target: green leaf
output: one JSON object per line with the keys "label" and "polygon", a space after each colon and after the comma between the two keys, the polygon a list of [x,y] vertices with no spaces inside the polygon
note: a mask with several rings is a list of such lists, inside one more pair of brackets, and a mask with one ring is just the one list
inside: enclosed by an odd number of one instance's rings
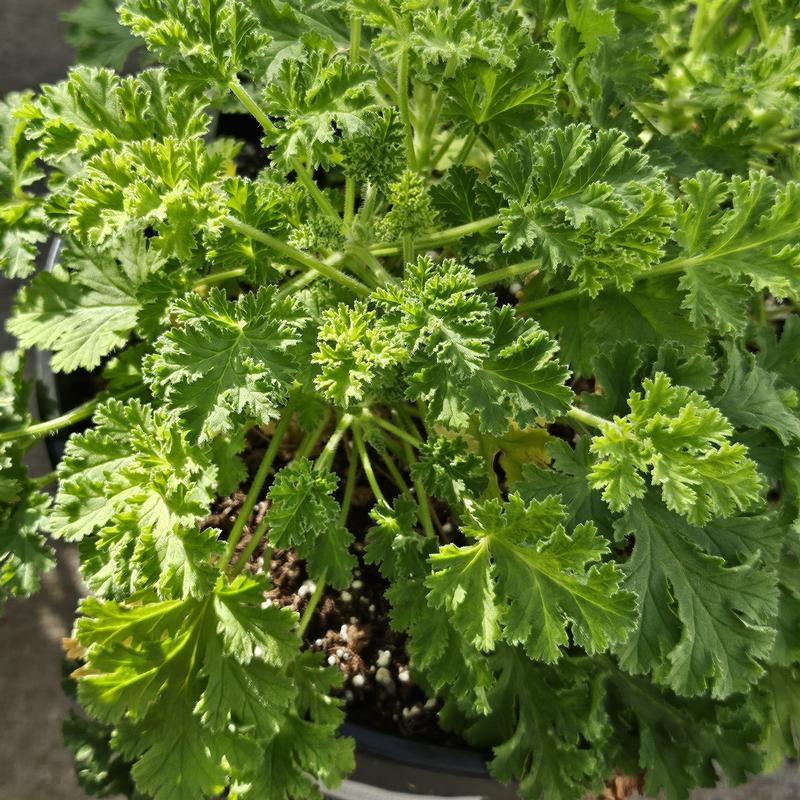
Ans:
{"label": "green leaf", "polygon": [[736,175],[727,183],[719,174],[705,170],[681,184],[683,199],[679,208],[675,239],[681,247],[691,273],[698,270],[714,277],[684,277],[681,287],[689,291],[686,303],[696,316],[705,315],[725,330],[740,330],[742,325],[736,321],[743,297],[735,288],[741,282],[748,281],[751,289],[758,292],[766,290],[778,297],[798,298],[800,290],[800,249],[796,247],[794,222],[800,212],[800,185],[792,182],[782,185],[762,172],[754,172],[746,179]]}
{"label": "green leaf", "polygon": [[523,465],[521,479],[514,485],[514,489],[527,504],[533,501],[544,501],[548,496],[559,495],[566,512],[565,520],[568,528],[581,523],[593,523],[604,533],[611,531],[611,516],[597,491],[592,489],[589,478],[592,465],[588,437],[580,437],[573,450],[567,443],[560,440],[554,440],[546,448],[552,459],[552,466],[546,469],[534,464]]}
{"label": "green leaf", "polygon": [[518,318],[509,305],[494,310],[491,317],[494,333],[488,356],[472,377],[466,390],[466,408],[478,415],[480,431],[497,435],[505,434],[511,418],[521,429],[536,424],[538,418],[553,419],[568,409],[573,394],[566,384],[570,373],[556,357],[557,345],[535,322]]}
{"label": "green leaf", "polygon": [[324,311],[318,335],[317,348],[312,360],[320,367],[320,373],[315,378],[315,386],[321,393],[341,407],[362,403],[383,370],[392,366],[403,357],[405,350],[394,341],[390,330],[378,323],[377,313],[362,302],[356,302],[352,308],[342,305]]}
{"label": "green leaf", "polygon": [[552,62],[546,51],[538,45],[531,44],[523,49],[513,65],[493,64],[474,61],[455,72],[453,78],[447,85],[448,95],[443,112],[443,118],[453,122],[457,132],[464,136],[474,133],[482,134],[498,146],[513,143],[521,130],[527,130],[540,118],[545,118],[554,104],[555,84],[552,74]]}
{"label": "green leaf", "polygon": [[74,542],[91,537],[89,547],[98,551],[97,558],[83,561],[84,577],[96,593],[103,595],[123,590],[133,591],[144,586],[157,588],[161,596],[203,595],[213,583],[214,573],[207,561],[221,552],[215,531],[198,532],[196,522],[207,514],[216,491],[216,473],[206,450],[189,444],[186,433],[177,426],[175,418],[132,400],[126,404],[112,400],[97,409],[94,428],[71,438],[59,468],[59,489],[48,526],[55,536]]}
{"label": "green leaf", "polygon": [[735,692],[745,691],[764,672],[759,660],[769,656],[775,634],[773,624],[777,609],[777,586],[775,573],[750,561],[728,567],[721,558],[705,553],[695,542],[703,540],[683,518],[669,511],[651,496],[632,504],[617,525],[618,536],[635,536],[633,555],[626,569],[625,588],[634,592],[639,599],[640,617],[638,627],[619,652],[621,666],[633,674],[650,673],[660,682],[682,695],[698,695],[710,690],[713,697],[724,698]]}
{"label": "green leaf", "polygon": [[202,140],[170,137],[162,140],[149,139],[124,145],[117,150],[109,149],[89,159],[84,170],[67,183],[66,188],[52,198],[47,208],[51,216],[64,219],[65,228],[80,240],[102,248],[121,230],[156,231],[159,235],[151,238],[150,246],[183,261],[189,261],[200,235],[206,235],[219,227],[226,201],[221,189],[224,165],[224,153],[210,153]]}
{"label": "green leaf", "polygon": [[80,62],[122,70],[131,52],[136,49],[139,42],[119,23],[116,0],[83,0],[72,9],[62,14],[62,18],[68,25],[66,39],[76,51]]}
{"label": "green leaf", "polygon": [[619,589],[620,573],[612,563],[599,564],[609,545],[590,523],[577,526],[569,536],[562,525],[566,511],[556,497],[526,505],[516,493],[504,504],[493,499],[475,507],[472,520],[464,526],[464,534],[476,543],[463,546],[447,545],[429,559],[434,570],[427,582],[431,605],[446,608],[458,629],[477,647],[491,651],[500,637],[511,644],[522,643],[530,658],[550,662],[558,660],[569,641],[566,628],[569,623],[573,640],[589,653],[602,652],[612,644],[624,641],[634,619],[634,596]]}
{"label": "green leaf", "polygon": [[653,484],[659,486],[666,505],[697,524],[703,524],[714,516],[729,516],[748,507],[759,498],[762,484],[753,461],[748,458],[744,446],[729,440],[733,430],[727,419],[701,396],[684,387],[674,387],[665,373],[656,373],[655,378],[643,381],[644,393],[632,392],[629,399],[630,413],[604,425],[602,434],[593,438],[591,448],[597,459],[590,476],[592,486],[603,489],[603,497],[613,511],[623,511],[633,499],[643,497],[646,490],[644,475],[649,473]]}
{"label": "green leaf", "polygon": [[309,573],[317,580],[324,580],[336,588],[346,588],[350,583],[352,570],[357,562],[350,551],[353,538],[340,521],[341,508],[332,496],[338,482],[337,476],[327,470],[316,469],[307,458],[295,460],[276,475],[268,494],[270,505],[266,515],[270,526],[269,540],[277,548],[295,547],[300,556],[308,560]]}
{"label": "green leaf", "polygon": [[125,0],[120,6],[120,20],[138,36],[144,39],[149,49],[164,62],[171,65],[174,79],[182,84],[195,85],[204,88],[210,84],[223,91],[242,72],[249,72],[254,65],[258,50],[270,40],[246,4],[235,0],[205,0],[199,3],[192,0]]}
{"label": "green leaf", "polygon": [[56,84],[43,85],[41,94],[24,106],[21,113],[27,121],[27,135],[35,141],[42,156],[58,164],[74,155],[89,158],[107,149],[119,150],[124,144],[171,137],[191,139],[204,136],[210,123],[204,98],[179,90],[168,84],[164,71],[160,69],[147,69],[134,76],[121,77],[110,70],[78,65],[71,70],[66,79]]}
{"label": "green leaf", "polygon": [[328,165],[332,163],[337,130],[341,132],[345,139],[364,134],[369,130],[367,112],[378,111],[373,94],[375,77],[371,68],[364,64],[352,65],[346,55],[329,48],[305,46],[302,57],[282,60],[272,80],[266,86],[263,93],[265,107],[270,116],[279,118],[278,124],[265,132],[265,142],[274,147],[271,157],[276,164],[288,171],[292,169],[292,161],[298,159],[309,166]]}
{"label": "green leaf", "polygon": [[777,376],[758,365],[752,355],[741,352],[732,346],[726,349],[727,365],[713,394],[713,402],[737,428],[765,428],[772,431],[785,446],[800,439],[800,419],[796,413],[797,397],[795,391],[779,390]]}
{"label": "green leaf", "polygon": [[322,798],[317,781],[329,788],[335,788],[354,767],[353,741],[336,736],[344,715],[340,708],[341,700],[330,698],[329,691],[340,683],[340,677],[332,670],[319,669],[320,655],[306,652],[300,655],[292,672],[292,679],[298,690],[298,701],[292,713],[287,715],[279,733],[271,740],[263,758],[248,764],[250,786],[242,793],[243,800],[289,800],[296,797]]}
{"label": "green leaf", "polygon": [[298,302],[287,298],[277,299],[274,287],[263,287],[255,294],[245,293],[236,302],[228,301],[223,292],[214,287],[206,300],[192,293],[173,304],[172,315],[176,327],[164,333],[157,342],[155,353],[146,360],[146,376],[154,391],[163,398],[167,406],[177,411],[188,428],[204,441],[220,434],[230,434],[235,426],[249,419],[264,424],[277,417],[295,377],[301,370],[309,348],[302,338],[308,319]]}
{"label": "green leaf", "polygon": [[601,784],[602,751],[608,731],[602,706],[592,699],[596,689],[591,668],[586,661],[570,661],[553,668],[532,662],[521,649],[502,646],[491,660],[498,677],[489,694],[490,712],[485,716],[472,719],[465,733],[467,739],[475,748],[493,747],[493,757],[489,764],[492,774],[501,782],[517,782],[520,797],[536,799],[566,800],[598,792]]}
{"label": "green leaf", "polygon": [[407,495],[401,495],[394,501],[392,509],[377,506],[371,510],[370,515],[375,524],[367,533],[365,552],[365,561],[379,566],[382,575],[389,581],[401,581],[423,574],[426,570],[426,560],[435,547],[434,540],[417,530],[418,514],[416,502]]}
{"label": "green leaf", "polygon": [[615,729],[621,732],[629,729],[632,715],[638,734],[638,741],[635,745],[637,761],[646,769],[644,790],[648,796],[658,796],[662,789],[666,800],[688,800],[694,787],[717,787],[720,767],[732,785],[743,783],[762,767],[755,746],[760,731],[751,714],[738,703],[728,706],[703,697],[683,698],[659,687],[645,678],[634,678],[614,668],[611,673],[610,701],[619,709],[620,723]]}
{"label": "green leaf", "polygon": [[52,365],[54,370],[70,372],[79,368],[92,369],[100,364],[103,357],[123,346],[137,326],[138,316],[143,309],[143,289],[151,276],[163,267],[164,260],[148,247],[144,237],[136,235],[119,241],[110,251],[101,252],[70,244],[62,252],[62,262],[51,273],[43,272],[37,275],[31,284],[18,295],[13,314],[8,324],[9,331],[18,337],[23,347],[36,347],[53,351]]}
{"label": "green leaf", "polygon": [[293,769],[277,773],[271,791],[282,797],[307,773],[327,779],[352,766],[348,743],[333,741],[342,715],[325,694],[337,679],[319,670],[315,655],[300,655],[293,611],[275,607],[261,608],[269,582],[240,575],[229,585],[222,578],[205,598],[158,602],[145,595],[135,604],[104,603],[92,598],[85,600],[77,627],[77,639],[86,650],[87,665],[78,673],[80,701],[98,718],[116,723],[121,751],[135,762],[132,773],[138,788],[159,800],[205,796],[218,792],[228,778],[250,783],[260,761],[273,762],[285,755],[287,742],[296,741],[291,747]]}
{"label": "green leaf", "polygon": [[[8,597],[27,597],[39,588],[41,575],[54,565],[54,554],[43,533],[47,528],[47,513],[51,498],[39,490],[34,482],[30,480],[25,462],[26,448],[17,441],[0,444],[0,613]],[[18,352],[0,353],[0,430],[16,429],[30,422],[28,407],[31,383],[24,378],[25,358]]]}
{"label": "green leaf", "polygon": [[510,307],[493,310],[486,296],[477,293],[473,273],[450,259],[435,265],[428,257],[420,257],[415,264],[407,264],[404,282],[375,292],[377,302],[386,312],[383,322],[403,344],[407,355],[405,369],[408,376],[410,398],[428,400],[432,419],[456,430],[465,427],[470,414],[477,414],[482,431],[499,435],[507,432],[510,418],[523,428],[531,424],[540,416],[551,419],[568,407],[571,391],[564,385],[568,372],[555,358],[555,345],[535,323],[517,318]]}
{"label": "green leaf", "polygon": [[0,104],[0,271],[10,278],[20,278],[28,276],[34,269],[39,245],[48,238],[40,203],[28,188],[44,176],[37,163],[38,154],[36,148],[26,138],[28,123],[18,114],[30,99],[31,94],[14,94],[7,96]]}
{"label": "green leaf", "polygon": [[503,250],[512,251],[528,248],[550,269],[567,268],[570,279],[591,296],[596,296],[605,284],[612,283],[623,291],[630,291],[636,275],[648,270],[661,260],[672,223],[672,205],[658,174],[643,154],[627,146],[626,135],[614,130],[601,131],[594,135],[587,125],[571,125],[562,129],[550,129],[540,134],[531,134],[514,146],[497,152],[493,166],[496,189],[507,199],[508,207],[502,211]]}
{"label": "green leaf", "polygon": [[487,486],[487,478],[484,467],[484,461],[476,452],[470,452],[465,441],[457,437],[436,436],[428,438],[420,447],[418,459],[411,467],[411,473],[415,480],[421,480],[428,492],[432,495],[447,502],[452,508],[458,508],[467,498],[474,499],[480,496]]}

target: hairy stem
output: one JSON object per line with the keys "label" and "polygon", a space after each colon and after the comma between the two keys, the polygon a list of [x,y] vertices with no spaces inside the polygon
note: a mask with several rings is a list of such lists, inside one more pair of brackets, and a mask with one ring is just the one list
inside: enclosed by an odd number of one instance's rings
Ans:
{"label": "hairy stem", "polygon": [[355,488],[358,463],[354,454],[348,450],[348,454],[349,462],[339,520],[340,525],[346,525]]}
{"label": "hairy stem", "polygon": [[449,150],[456,138],[457,134],[453,131],[448,134],[448,135],[437,150],[435,151],[428,164],[430,170],[432,171],[436,168],[443,157]]}
{"label": "hairy stem", "polygon": [[604,418],[593,414],[573,405],[568,411],[566,415],[588,426],[601,430],[610,425],[614,425],[614,423]]}
{"label": "hairy stem", "polygon": [[473,130],[466,138],[453,162],[454,165],[459,165],[465,162],[469,155],[477,139],[478,134],[477,130]]}
{"label": "hairy stem", "polygon": [[[358,64],[360,53],[361,31],[361,19],[357,14],[353,14],[350,23],[350,63],[353,67]],[[354,217],[356,190],[356,183],[353,177],[347,176],[345,183],[344,218],[345,225],[349,227],[352,223]]]}
{"label": "hairy stem", "polygon": [[259,524],[231,570],[231,575],[235,576],[241,573],[265,535],[269,526],[269,516],[265,516]]}
{"label": "hairy stem", "polygon": [[369,295],[370,289],[359,281],[336,268],[334,264],[341,263],[344,259],[344,254],[338,253],[323,261],[313,258],[300,250],[232,216],[225,216],[222,221],[230,228],[261,242],[304,268],[314,270],[325,277],[346,287],[360,296]]}
{"label": "hairy stem", "polygon": [[195,291],[203,287],[223,282],[230,279],[243,277],[247,273],[247,268],[235,268],[227,270],[209,274],[197,280],[192,287]]}
{"label": "hairy stem", "polygon": [[361,415],[370,422],[374,423],[388,432],[418,449],[422,444],[421,440],[417,437],[409,433],[405,430],[385,419],[373,413],[365,408]]}
{"label": "hairy stem", "polygon": [[394,461],[390,453],[385,450],[380,454],[385,466],[397,488],[403,493],[410,494],[410,490],[408,485]]}
{"label": "hairy stem", "polygon": [[514,264],[485,273],[476,277],[476,285],[480,287],[506,280],[522,275],[528,274],[541,266],[541,261],[538,259],[531,259]]}
{"label": "hairy stem", "polygon": [[[0,433],[0,443],[24,439],[38,439],[59,430],[73,425],[90,417],[101,402],[107,398],[104,396],[98,396],[54,418]],[[126,399],[134,395],[141,390],[142,386],[138,385],[115,395],[115,399],[120,400]]]}
{"label": "hairy stem", "polygon": [[297,159],[292,159],[291,165],[298,178],[305,187],[317,205],[324,214],[338,222],[341,222],[339,215],[326,197],[316,183],[310,171]]}
{"label": "hairy stem", "polygon": [[751,10],[758,30],[760,41],[764,46],[768,46],[770,38],[770,29],[763,8],[761,0],[751,0]]}
{"label": "hairy stem", "polygon": [[359,425],[355,425],[353,429],[354,439],[363,470],[375,498],[384,505],[388,506],[386,499],[378,483],[366,448],[361,429]]}
{"label": "hairy stem", "polygon": [[304,611],[298,627],[298,632],[301,638],[302,638],[321,599],[326,587],[323,576],[316,584],[316,587],[309,600]]}
{"label": "hairy stem", "polygon": [[228,565],[232,558],[243,531],[280,449],[283,438],[289,427],[294,413],[294,399],[290,398],[277,423],[271,440],[252,482],[229,536],[222,561],[223,565]]}
{"label": "hairy stem", "polygon": [[321,470],[328,467],[333,458],[341,440],[345,432],[353,423],[354,419],[352,415],[348,414],[344,414],[340,419],[338,423],[321,454],[317,459],[315,465],[315,469]]}
{"label": "hairy stem", "polygon": [[277,131],[276,127],[265,112],[248,92],[238,79],[230,82],[229,87],[230,91],[237,97],[251,114],[259,123],[265,131],[272,133]]}
{"label": "hairy stem", "polygon": [[406,264],[414,262],[414,242],[412,234],[407,234],[403,236],[402,245],[403,260]]}
{"label": "hairy stem", "polygon": [[[497,227],[502,219],[500,215],[494,215],[457,226],[425,235],[415,238],[415,245],[419,248],[431,248],[464,238],[475,233],[479,233]],[[400,254],[402,250],[403,244],[390,244],[378,244],[370,247],[370,252],[376,256],[388,256]]]}
{"label": "hairy stem", "polygon": [[[434,527],[427,493],[421,480],[414,478],[412,473],[412,479],[416,492],[421,524],[426,535],[436,539],[437,535]],[[402,442],[405,453],[407,465],[410,471],[416,460],[408,442],[404,438]],[[409,431],[416,431],[413,421],[408,417],[402,414],[402,410],[398,410],[398,415],[401,420]]]}
{"label": "hairy stem", "polygon": [[414,144],[414,131],[409,108],[409,47],[404,43],[398,66],[398,101],[401,118],[404,123],[406,151],[409,168],[413,170],[417,169],[417,163]]}
{"label": "hairy stem", "polygon": [[378,259],[364,247],[360,246],[353,246],[351,249],[353,256],[358,259],[372,270],[379,285],[384,286],[395,282],[395,278],[386,270]]}

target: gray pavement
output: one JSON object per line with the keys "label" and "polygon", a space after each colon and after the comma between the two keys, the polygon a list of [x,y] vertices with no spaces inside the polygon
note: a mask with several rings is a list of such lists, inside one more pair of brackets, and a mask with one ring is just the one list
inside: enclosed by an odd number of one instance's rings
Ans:
{"label": "gray pavement", "polygon": [[[70,705],[60,689],[61,638],[69,634],[80,588],[75,550],[69,546],[58,547],[58,567],[46,576],[41,592],[32,599],[10,602],[0,623],[0,796],[4,800],[87,800],[74,778],[71,758],[63,746],[60,727]],[[75,0],[0,0],[0,95],[60,79],[73,56],[65,43],[59,13],[72,7]],[[736,790],[721,788],[696,792],[692,800],[798,800],[800,796],[800,776],[795,768],[786,768],[770,776],[764,776]],[[14,288],[8,281],[0,281],[0,322],[6,318]],[[44,452],[33,453],[35,475],[50,470]],[[0,350],[14,345],[4,330],[0,335]]]}

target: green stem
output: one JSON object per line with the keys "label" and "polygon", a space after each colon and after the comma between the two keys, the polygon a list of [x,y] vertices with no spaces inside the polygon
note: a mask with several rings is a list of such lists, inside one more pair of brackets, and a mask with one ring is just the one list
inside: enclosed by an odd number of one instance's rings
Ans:
{"label": "green stem", "polygon": [[373,422],[388,432],[394,435],[418,449],[421,447],[422,443],[418,437],[411,434],[405,430],[385,419],[375,414],[368,409],[364,409],[361,415],[370,422]]}
{"label": "green stem", "polygon": [[[413,477],[413,472],[412,467],[416,460],[409,444],[404,438],[402,442],[405,452],[407,466],[411,472],[413,484],[415,488],[417,496],[417,502],[421,523],[427,536],[437,539],[437,535],[431,514],[428,495],[421,480]],[[416,428],[409,416],[405,416],[399,408],[397,414],[407,428],[416,432]]]}
{"label": "green stem", "polygon": [[435,169],[441,160],[451,147],[457,136],[456,132],[452,131],[445,139],[436,152],[435,152],[430,160],[428,165],[431,171]]}
{"label": "green stem", "polygon": [[[0,433],[0,443],[12,441],[25,438],[38,439],[63,428],[73,425],[90,417],[100,403],[107,398],[103,396],[97,396],[61,415],[45,421],[40,422],[24,427],[10,430]],[[115,398],[121,400],[132,396],[141,390],[142,386],[138,385],[115,395]]]}
{"label": "green stem", "polygon": [[[501,215],[494,215],[454,227],[415,238],[414,243],[417,248],[426,249],[449,243],[473,234],[483,232],[498,226],[502,219]],[[378,244],[370,247],[370,252],[377,257],[397,255],[402,252],[402,244],[390,244]]]}
{"label": "green stem", "polygon": [[269,525],[269,518],[266,514],[259,524],[231,570],[231,575],[235,577],[236,575],[240,574],[249,561],[252,555],[265,535]]}
{"label": "green stem", "polygon": [[287,258],[307,269],[314,270],[325,277],[346,287],[361,296],[369,294],[370,290],[361,282],[337,269],[332,263],[344,261],[344,255],[339,253],[323,262],[310,256],[298,249],[254,227],[231,216],[225,216],[222,221],[230,228],[261,242]]}
{"label": "green stem", "polygon": [[454,165],[460,165],[467,159],[477,139],[478,134],[478,130],[473,130],[466,138],[453,162]]}
{"label": "green stem", "polygon": [[330,420],[330,412],[327,408],[325,412],[315,428],[303,440],[295,452],[294,459],[307,458],[321,438]]}
{"label": "green stem", "polygon": [[391,456],[385,449],[380,455],[394,483],[401,492],[410,495],[409,487]]}
{"label": "green stem", "polygon": [[751,0],[751,10],[755,20],[761,43],[766,47],[768,45],[770,37],[770,29],[763,9],[761,0]]}
{"label": "green stem", "polygon": [[54,470],[44,475],[29,479],[36,487],[41,488],[55,482],[58,478],[58,473]]}
{"label": "green stem", "polygon": [[[353,68],[358,64],[360,52],[361,30],[361,19],[357,14],[353,14],[350,23],[350,63]],[[347,176],[345,183],[344,218],[345,225],[349,227],[352,223],[354,217],[356,190],[356,183],[353,177]]]}
{"label": "green stem", "polygon": [[386,499],[377,481],[365,444],[360,426],[357,423],[353,428],[354,439],[364,473],[377,501],[388,507]]}
{"label": "green stem", "polygon": [[353,246],[351,249],[352,254],[366,265],[371,268],[379,285],[384,286],[395,282],[395,278],[386,270],[378,259],[364,247],[360,246]]}
{"label": "green stem", "polygon": [[352,453],[348,453],[349,458],[349,462],[339,519],[339,523],[343,526],[346,524],[355,488],[357,471],[357,461]]}
{"label": "green stem", "polygon": [[228,565],[232,558],[243,531],[268,475],[279,452],[282,441],[289,427],[294,411],[294,398],[290,398],[279,419],[274,431],[272,438],[256,473],[230,533],[222,560],[222,565]]}
{"label": "green stem", "polygon": [[334,456],[344,433],[353,423],[353,416],[349,414],[344,414],[340,419],[338,424],[315,463],[315,469],[321,470],[328,467]]}
{"label": "green stem", "polygon": [[326,587],[323,576],[316,582],[316,587],[307,604],[299,624],[298,633],[301,640],[321,599]]}
{"label": "green stem", "polygon": [[345,182],[344,215],[344,224],[348,227],[352,224],[355,213],[356,186],[354,177],[347,176]]}
{"label": "green stem", "polygon": [[694,17],[689,39],[689,48],[694,51],[696,49],[703,32],[707,12],[707,8],[709,0],[696,0]]}
{"label": "green stem", "polygon": [[406,264],[413,262],[414,256],[414,242],[412,234],[404,234],[402,241],[402,247],[403,259]]}
{"label": "green stem", "polygon": [[409,107],[409,49],[407,43],[404,43],[398,66],[398,97],[400,114],[404,124],[406,149],[408,163],[408,167],[413,170],[417,170],[417,163],[414,145],[414,132]]}
{"label": "green stem", "polygon": [[430,160],[431,152],[435,130],[447,95],[444,84],[454,73],[456,68],[457,60],[455,56],[451,56],[447,64],[444,75],[442,85],[440,85],[436,93],[425,125],[422,139],[423,145],[422,155],[420,159],[420,165],[425,168]]}
{"label": "green stem", "polygon": [[614,425],[614,423],[604,418],[593,414],[580,408],[573,406],[566,412],[568,416],[588,426],[602,430],[609,425]]}
{"label": "green stem", "polygon": [[339,215],[318,186],[309,170],[297,159],[292,159],[290,163],[297,176],[314,200],[317,205],[324,214],[338,222],[341,222]]}
{"label": "green stem", "polygon": [[208,285],[212,285],[223,282],[230,279],[243,277],[247,273],[247,268],[235,268],[233,269],[212,273],[199,279],[194,283],[192,288],[195,290]]}
{"label": "green stem", "polygon": [[276,294],[276,299],[292,296],[298,291],[318,277],[319,273],[315,271],[302,272],[295,276],[281,287]]}
{"label": "green stem", "polygon": [[261,125],[264,130],[271,133],[277,132],[277,128],[272,122],[264,111],[247,91],[237,78],[229,83],[229,89],[242,103],[251,114]]}
{"label": "green stem", "polygon": [[541,261],[538,259],[531,259],[518,263],[514,264],[477,276],[476,281],[476,285],[480,287],[506,280],[531,272],[541,266]]}

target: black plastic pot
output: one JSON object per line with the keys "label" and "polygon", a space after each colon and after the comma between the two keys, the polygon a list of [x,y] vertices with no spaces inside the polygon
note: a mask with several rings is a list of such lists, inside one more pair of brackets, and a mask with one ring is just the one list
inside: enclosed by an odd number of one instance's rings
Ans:
{"label": "black plastic pot", "polygon": [[518,800],[518,794],[514,789],[500,784],[489,776],[484,754],[474,751],[432,745],[372,731],[360,726],[344,724],[342,732],[356,740],[356,770],[338,789],[325,791],[329,800],[412,800],[421,796],[467,800]]}
{"label": "black plastic pot", "polygon": [[[486,764],[486,753],[419,742],[370,730],[359,725],[345,724],[341,732],[356,741],[356,769],[337,789],[324,789],[327,800],[412,800],[419,797],[438,798],[453,798],[457,800],[517,800],[518,795],[514,789],[504,786],[490,777]],[[41,420],[50,418],[91,397],[92,375],[81,371],[67,375],[53,373],[48,355],[37,351],[35,365],[38,407]],[[47,439],[48,452],[54,469],[62,457],[68,433],[60,431]],[[61,243],[57,238],[50,247],[45,269],[52,270],[59,258]]]}

